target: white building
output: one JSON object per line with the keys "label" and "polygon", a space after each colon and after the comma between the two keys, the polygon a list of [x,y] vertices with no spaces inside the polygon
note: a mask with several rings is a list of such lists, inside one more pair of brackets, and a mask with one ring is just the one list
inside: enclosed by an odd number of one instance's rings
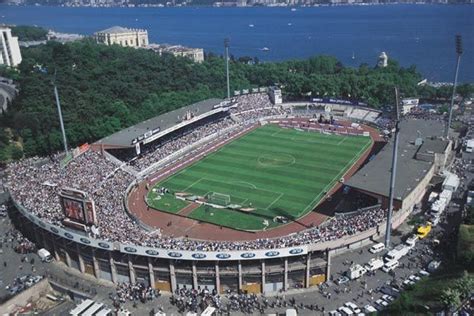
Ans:
{"label": "white building", "polygon": [[22,59],[18,41],[18,38],[12,36],[10,28],[2,26],[0,26],[0,65],[6,65],[12,67],[14,67],[21,63]]}
{"label": "white building", "polygon": [[118,26],[115,26],[110,28],[94,33],[94,37],[98,43],[102,43],[108,45],[118,44],[118,45],[126,47],[144,47],[149,44],[148,39],[148,35],[147,30],[139,29],[130,29]]}
{"label": "white building", "polygon": [[419,103],[419,99],[415,98],[404,98],[406,99],[402,99],[402,114],[405,115],[411,112],[412,109],[418,107]]}
{"label": "white building", "polygon": [[179,45],[157,44],[149,44],[146,48],[153,50],[161,56],[164,53],[168,53],[173,55],[177,57],[185,57],[190,59],[195,62],[200,63],[204,61],[204,50],[201,48],[194,48],[186,47]]}
{"label": "white building", "polygon": [[388,57],[386,53],[384,52],[382,52],[379,56],[377,66],[380,67],[387,67],[388,63]]}

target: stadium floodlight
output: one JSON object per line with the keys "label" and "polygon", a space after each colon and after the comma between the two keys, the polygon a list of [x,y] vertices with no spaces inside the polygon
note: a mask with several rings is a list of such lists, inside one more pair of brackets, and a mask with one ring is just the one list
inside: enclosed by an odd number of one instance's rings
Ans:
{"label": "stadium floodlight", "polygon": [[63,119],[62,114],[62,112],[59,98],[58,91],[56,83],[56,69],[54,73],[54,78],[52,82],[54,89],[54,93],[57,107],[60,124],[62,135],[64,148],[66,156],[68,155],[68,149],[66,136]]}
{"label": "stadium floodlight", "polygon": [[[54,90],[55,99],[57,107],[60,124],[62,135],[64,148],[66,156],[68,155],[68,149],[67,142],[64,125],[59,97],[57,88],[56,83],[56,75],[57,73],[55,68],[53,79],[51,82],[53,86]],[[40,72],[44,74],[48,74],[48,70],[47,68],[42,66],[42,65],[37,64],[33,67],[36,69]]]}
{"label": "stadium floodlight", "polygon": [[394,110],[395,111],[395,115],[394,144],[392,157],[391,172],[390,178],[389,197],[389,207],[387,215],[386,231],[385,238],[385,247],[389,249],[390,247],[390,241],[392,225],[392,220],[393,204],[395,185],[396,173],[398,153],[399,131],[400,116],[399,113],[399,96],[398,89],[399,88],[395,87],[395,102],[396,102]]}
{"label": "stadium floodlight", "polygon": [[445,137],[448,138],[449,136],[449,130],[451,126],[452,117],[452,113],[454,104],[454,101],[457,83],[459,68],[461,56],[463,52],[462,42],[462,38],[459,34],[455,36],[455,42],[457,58],[454,78],[452,95],[451,100],[449,111],[449,115],[447,125],[446,124]]}
{"label": "stadium floodlight", "polygon": [[227,98],[230,99],[230,88],[229,69],[229,40],[230,39],[226,38],[224,40],[225,53],[226,69],[226,75],[227,93]]}

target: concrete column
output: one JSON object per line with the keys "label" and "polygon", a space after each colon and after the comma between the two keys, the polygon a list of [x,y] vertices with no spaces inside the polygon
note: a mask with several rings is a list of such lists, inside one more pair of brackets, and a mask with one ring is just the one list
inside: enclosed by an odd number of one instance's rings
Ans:
{"label": "concrete column", "polygon": [[170,269],[170,280],[172,292],[174,293],[177,288],[177,284],[176,280],[175,269],[174,264],[172,260],[170,260],[169,271]]}
{"label": "concrete column", "polygon": [[196,289],[198,288],[197,271],[196,265],[194,261],[192,263],[192,274],[193,284],[193,288]]}
{"label": "concrete column", "polygon": [[94,273],[96,277],[96,278],[100,278],[100,272],[99,263],[96,257],[96,250],[92,249],[92,257],[93,263]]}
{"label": "concrete column", "polygon": [[38,228],[35,227],[34,229],[34,233],[36,241],[37,246],[38,244],[42,246],[43,247],[44,247],[43,238],[42,240],[42,235]]}
{"label": "concrete column", "polygon": [[130,281],[132,284],[136,283],[136,277],[134,267],[132,262],[130,258],[130,255],[128,255],[128,265],[129,269]]}
{"label": "concrete column", "polygon": [[331,257],[331,252],[329,249],[327,252],[327,258],[326,275],[326,280],[329,280],[330,279]]}
{"label": "concrete column", "polygon": [[242,266],[240,260],[238,263],[238,289],[241,290],[242,290],[243,279],[242,278]]}
{"label": "concrete column", "polygon": [[262,282],[261,289],[262,293],[264,292],[265,282],[266,284],[265,275],[265,262],[263,259],[261,262],[261,271],[262,269],[261,274],[262,278],[261,279],[261,284]]}
{"label": "concrete column", "polygon": [[309,253],[307,254],[306,267],[306,271],[305,284],[305,288],[309,288],[310,286],[310,268],[311,254]]}
{"label": "concrete column", "polygon": [[66,259],[66,263],[68,267],[72,267],[71,260],[70,256],[68,251],[65,251]]}
{"label": "concrete column", "polygon": [[220,278],[219,265],[217,260],[215,263],[215,279],[216,277],[215,284],[216,290],[219,295],[221,293],[220,288]]}
{"label": "concrete column", "polygon": [[78,257],[79,264],[79,268],[80,272],[84,274],[85,272],[85,266],[84,261],[81,254],[80,248],[78,244],[76,244],[76,249]]}
{"label": "concrete column", "polygon": [[284,261],[284,288],[283,286],[284,291],[288,290],[288,262],[288,258],[285,258]]}
{"label": "concrete column", "polygon": [[60,258],[58,250],[56,246],[56,243],[54,238],[51,238],[53,249],[54,254],[55,258],[55,260],[59,262],[60,260]]}
{"label": "concrete column", "polygon": [[113,257],[112,256],[111,252],[109,252],[109,260],[110,268],[111,272],[112,282],[116,284],[117,282],[118,284],[117,273],[117,272]]}
{"label": "concrete column", "polygon": [[148,258],[148,264],[149,276],[150,284],[153,289],[155,289],[155,280],[153,267],[152,260],[149,256]]}

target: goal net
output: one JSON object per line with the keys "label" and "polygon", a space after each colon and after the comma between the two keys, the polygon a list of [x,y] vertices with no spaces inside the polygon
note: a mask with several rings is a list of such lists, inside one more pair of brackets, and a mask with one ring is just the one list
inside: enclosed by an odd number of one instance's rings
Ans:
{"label": "goal net", "polygon": [[229,205],[231,201],[230,195],[216,192],[211,192],[213,193],[209,193],[207,197],[208,202],[214,204],[218,205],[225,206]]}

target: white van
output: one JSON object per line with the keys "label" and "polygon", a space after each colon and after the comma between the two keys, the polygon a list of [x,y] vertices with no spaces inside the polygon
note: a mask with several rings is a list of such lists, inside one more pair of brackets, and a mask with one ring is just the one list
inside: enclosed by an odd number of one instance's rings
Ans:
{"label": "white van", "polygon": [[346,307],[341,307],[337,309],[339,310],[338,311],[343,315],[347,316],[354,315],[354,313],[350,308]]}
{"label": "white van", "polygon": [[365,269],[369,271],[374,271],[383,267],[384,263],[382,259],[378,258],[372,258],[369,262],[364,265]]}
{"label": "white van", "polygon": [[408,253],[411,249],[411,247],[409,247],[403,244],[400,244],[393,249],[388,252],[385,256],[384,259],[386,262],[391,261],[397,261]]}
{"label": "white van", "polygon": [[42,262],[51,262],[53,258],[50,252],[44,248],[40,248],[37,253],[39,257],[40,257]]}
{"label": "white van", "polygon": [[393,270],[397,267],[399,266],[399,262],[397,260],[393,260],[393,261],[386,262],[382,268],[383,271],[388,273],[389,272]]}
{"label": "white van", "polygon": [[369,253],[370,252],[374,254],[384,250],[385,249],[385,245],[382,243],[378,243],[374,245],[369,249]]}

